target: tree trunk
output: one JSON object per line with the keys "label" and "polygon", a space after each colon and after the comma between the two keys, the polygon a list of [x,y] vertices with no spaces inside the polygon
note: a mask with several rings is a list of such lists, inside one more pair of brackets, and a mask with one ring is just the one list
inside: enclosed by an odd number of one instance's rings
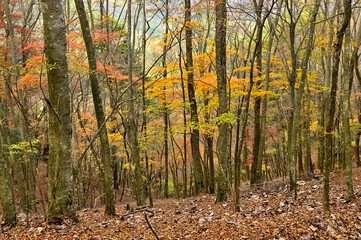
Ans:
{"label": "tree trunk", "polygon": [[[213,140],[212,133],[207,133],[205,137],[205,142],[206,150],[205,148],[208,163],[209,167],[209,193],[212,194],[215,192],[215,171],[214,166],[213,147]],[[209,124],[210,118],[208,103],[209,103],[209,99],[207,97],[204,102],[206,110],[205,115],[205,121],[208,125]]]}
{"label": "tree trunk", "polygon": [[[164,130],[164,142],[165,170],[164,192],[164,195],[167,199],[169,196],[169,190],[168,186],[169,176],[169,158],[168,129],[169,115],[168,111],[167,102],[166,88],[164,88],[163,110]],[[166,0],[165,5],[165,28],[164,39],[163,44],[164,42],[163,53],[163,59],[162,66],[164,70],[163,73],[163,77],[164,81],[167,77],[167,74],[166,63],[168,47],[167,48],[168,34],[169,5],[169,2],[170,1]]]}
{"label": "tree trunk", "polygon": [[128,31],[127,36],[128,58],[128,81],[130,86],[128,96],[128,109],[129,111],[126,126],[128,141],[130,147],[131,153],[130,159],[135,168],[134,171],[134,177],[133,184],[135,192],[136,201],[138,206],[143,205],[145,202],[143,190],[143,182],[141,169],[139,149],[138,134],[138,123],[136,118],[136,114],[134,104],[135,89],[132,78],[133,78],[133,55],[132,32],[132,2],[128,0],[127,19]]}
{"label": "tree trunk", "polygon": [[97,75],[97,70],[95,50],[89,26],[89,24],[85,10],[83,0],[75,0],[76,7],[78,14],[79,18],[84,41],[86,46],[88,60],[89,66],[89,76],[90,80],[94,106],[95,110],[101,146],[101,150],[103,169],[103,184],[105,199],[105,214],[110,215],[115,215],[115,203],[113,187],[114,185],[113,180],[112,161],[111,157],[108,137],[107,133],[105,113],[104,113],[98,80]]}
{"label": "tree trunk", "polygon": [[199,131],[198,127],[199,123],[198,119],[197,104],[195,96],[194,78],[193,69],[193,58],[192,33],[192,29],[190,25],[191,19],[191,0],[185,0],[185,19],[186,41],[186,54],[187,60],[186,64],[187,78],[188,96],[190,104],[191,120],[191,145],[194,175],[195,195],[197,195],[202,191],[204,187],[203,180],[203,172],[201,162],[201,156],[199,146]]}
{"label": "tree trunk", "polygon": [[348,199],[352,199],[354,197],[354,193],[352,175],[352,161],[351,140],[350,117],[351,108],[350,99],[351,90],[350,87],[350,82],[352,82],[353,75],[352,72],[353,68],[351,65],[350,53],[351,37],[350,25],[346,30],[345,34],[344,53],[344,60],[343,93],[342,97],[343,109],[342,115],[343,123],[344,147],[345,160],[346,168],[346,173],[347,193]]}
{"label": "tree trunk", "polygon": [[229,125],[225,115],[228,111],[227,83],[226,66],[226,43],[227,5],[227,0],[216,0],[216,31],[215,35],[216,49],[216,62],[217,84],[218,95],[219,99],[218,114],[220,118],[218,125],[219,130],[218,145],[218,185],[217,192],[216,203],[226,200],[227,188],[227,181],[226,176],[229,145],[228,141],[229,139]]}
{"label": "tree trunk", "polygon": [[[146,34],[147,30],[147,25],[146,4],[146,0],[143,0],[143,26],[142,41],[143,41],[142,52],[143,56],[142,61],[142,90],[143,94],[142,98],[143,116],[143,128],[145,143],[147,146],[148,142],[147,122],[146,109],[147,107],[145,98],[146,96],[145,86],[146,76],[145,77],[146,69],[146,44],[147,38]],[[149,164],[148,152],[146,148],[145,150],[145,156],[146,168],[147,182],[148,192],[149,204],[152,208],[153,206],[152,190],[151,181],[151,170]]]}
{"label": "tree trunk", "polygon": [[337,85],[340,59],[340,57],[344,35],[347,28],[350,22],[352,9],[351,8],[351,0],[344,0],[344,20],[341,27],[337,32],[333,47],[333,63],[331,79],[331,89],[329,101],[328,116],[326,127],[326,155],[324,163],[323,176],[323,209],[325,213],[330,213],[329,196],[329,177],[331,165],[332,147],[332,142],[333,136],[332,132],[334,123],[334,119],[336,104]]}
{"label": "tree trunk", "polygon": [[[250,183],[254,184],[261,181],[262,177],[262,159],[259,157],[263,155],[260,154],[261,144],[261,96],[255,97],[254,110],[254,133],[253,156],[253,161],[251,173],[251,179]],[[264,1],[260,0],[258,3],[254,0],[253,3],[256,10],[257,20],[256,19],[257,25],[257,40],[256,61],[257,77],[261,78],[262,74],[262,34],[263,30],[262,17],[262,12]],[[255,88],[257,92],[261,88],[261,79],[256,80]]]}
{"label": "tree trunk", "polygon": [[[270,31],[270,35],[268,43],[267,52],[266,62],[264,90],[266,93],[269,89],[269,86],[271,70],[271,63],[272,49],[276,32],[276,27],[277,29],[279,19],[279,15],[281,12],[283,1],[281,0],[278,5],[278,9],[277,12],[278,14],[273,23],[272,18],[268,18],[268,20]],[[259,159],[263,159],[263,155],[265,147],[266,139],[266,132],[267,114],[267,110],[268,96],[269,95],[265,94],[262,99],[261,120],[260,119],[261,129],[260,143],[259,154]]]}
{"label": "tree trunk", "polygon": [[2,153],[0,156],[0,198],[4,220],[6,225],[15,226],[17,221],[16,216],[16,209],[14,191],[12,178],[10,173],[9,158],[9,148],[8,141],[10,138],[10,131],[6,114],[7,110],[6,102],[2,99],[0,99],[0,119],[2,119],[0,126],[0,132],[1,136],[0,141],[1,145],[0,145]]}
{"label": "tree trunk", "polygon": [[182,61],[182,57],[181,34],[180,32],[179,45],[179,61],[180,75],[182,92],[183,108],[183,128],[184,126],[183,133],[183,144],[184,154],[182,166],[183,180],[183,198],[186,198],[187,194],[187,128],[186,109],[187,109],[186,105],[186,101],[185,88],[183,76]]}
{"label": "tree trunk", "polygon": [[[289,140],[290,142],[288,146],[289,150],[288,154],[290,173],[290,184],[291,190],[294,190],[294,198],[297,199],[296,171],[297,147],[297,137],[300,124],[302,104],[302,98],[304,91],[308,71],[308,67],[309,59],[312,53],[315,29],[317,16],[321,0],[316,0],[314,8],[312,12],[311,19],[310,33],[306,48],[305,58],[302,60],[302,64],[301,68],[302,70],[301,75],[300,84],[296,100],[293,106],[294,113],[292,114],[294,117],[292,122],[290,119],[290,124],[292,124],[291,128],[289,128],[291,131],[289,135]],[[293,65],[292,68],[292,73],[297,66],[297,65]],[[295,57],[293,53],[293,57]],[[296,61],[295,59],[292,60]]]}
{"label": "tree trunk", "polygon": [[45,51],[47,62],[48,84],[49,99],[48,102],[50,110],[49,113],[49,150],[48,173],[48,196],[49,202],[48,213],[49,217],[67,214],[71,216],[75,216],[75,209],[72,205],[73,201],[72,176],[71,138],[72,134],[71,129],[71,121],[70,88],[69,88],[66,41],[64,12],[62,0],[41,0],[41,6],[43,17],[45,47]]}
{"label": "tree trunk", "polygon": [[[16,45],[14,31],[14,27],[12,22],[10,8],[9,4],[9,0],[4,0],[4,7],[7,23],[7,27],[9,35],[10,49],[12,61],[15,71],[14,70],[14,80],[16,86],[20,75],[20,71],[19,66],[20,62],[18,57],[18,53],[16,49]],[[27,203],[22,207],[27,209],[31,208],[30,202],[36,199],[35,192],[35,178],[33,164],[33,158],[29,157],[30,153],[25,153],[23,158],[26,158],[24,162],[25,170],[24,168],[25,175],[25,179],[27,194],[21,198],[25,198]],[[27,139],[27,133],[28,131],[26,122],[27,112],[25,105],[24,97],[23,93],[23,89],[17,88],[17,102],[20,112],[19,124],[20,126],[21,140],[26,143]],[[16,162],[14,160],[14,165],[15,175],[18,180],[17,182],[19,187],[20,194],[23,195],[23,189],[25,189],[25,185],[23,181],[21,181],[22,175],[20,178],[21,172],[20,173],[21,168],[15,166]],[[8,89],[12,92],[11,87],[11,77],[9,74],[9,78],[7,84]],[[12,117],[15,117],[14,113]],[[11,158],[15,158],[12,155]],[[11,98],[8,100],[11,101]]]}

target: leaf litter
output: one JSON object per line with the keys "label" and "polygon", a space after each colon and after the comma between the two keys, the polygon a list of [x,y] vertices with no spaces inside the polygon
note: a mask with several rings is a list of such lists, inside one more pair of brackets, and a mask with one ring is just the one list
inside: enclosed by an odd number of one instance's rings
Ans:
{"label": "leaf litter", "polygon": [[228,239],[361,239],[361,168],[354,169],[355,199],[347,200],[346,186],[344,172],[333,173],[331,179],[330,203],[331,207],[331,214],[325,215],[322,210],[322,179],[306,178],[298,181],[298,199],[294,200],[293,193],[289,191],[288,186],[285,181],[271,182],[241,191],[240,203],[241,211],[236,213],[233,210],[233,205],[231,197],[225,202],[214,204],[215,195],[203,194],[185,199],[160,199],[156,201],[154,207],[135,208],[135,202],[131,211],[123,204],[116,207],[117,217],[103,216],[104,208],[84,209],[77,212],[79,222],[75,223],[66,218],[60,219],[56,218],[46,222],[38,215],[34,214],[30,215],[28,225],[24,218],[19,218],[18,226],[13,228],[2,226],[0,233],[0,239],[37,239],[41,240],[60,239],[90,239],[94,240],[109,239]]}

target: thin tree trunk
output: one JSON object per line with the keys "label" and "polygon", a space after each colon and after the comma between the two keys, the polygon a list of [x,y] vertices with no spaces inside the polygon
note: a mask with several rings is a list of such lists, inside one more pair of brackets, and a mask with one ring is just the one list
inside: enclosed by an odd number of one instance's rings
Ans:
{"label": "thin tree trunk", "polygon": [[[143,129],[145,142],[146,146],[148,143],[148,139],[147,124],[146,107],[147,109],[146,103],[145,96],[146,98],[145,83],[146,79],[145,75],[146,71],[146,43],[147,39],[146,34],[147,30],[146,5],[146,0],[143,0],[143,34],[142,38],[143,43],[142,50],[143,50],[142,55],[143,53],[142,64],[142,77],[143,75],[142,84],[142,90],[143,94],[142,98],[143,116]],[[153,204],[152,192],[151,183],[151,173],[149,163],[148,153],[147,149],[145,149],[145,153],[146,169],[147,180],[148,192],[149,204],[152,208]]]}
{"label": "thin tree trunk", "polygon": [[352,161],[351,140],[350,117],[351,108],[350,99],[351,90],[350,88],[353,76],[352,72],[353,68],[351,64],[352,59],[350,59],[351,35],[351,30],[349,25],[345,32],[344,55],[344,61],[343,94],[342,98],[343,108],[342,116],[343,121],[343,125],[344,145],[344,149],[346,169],[346,173],[347,193],[348,199],[352,199],[354,197],[354,193],[352,175]]}
{"label": "thin tree trunk", "polygon": [[199,146],[199,130],[198,125],[199,125],[197,108],[197,104],[195,94],[194,80],[193,65],[193,52],[192,40],[193,38],[192,33],[192,29],[190,25],[191,19],[191,0],[185,0],[185,19],[186,41],[186,51],[187,63],[186,61],[187,78],[188,96],[190,104],[191,120],[191,143],[194,177],[195,195],[197,195],[202,191],[204,187],[203,178],[203,172],[201,162],[201,156]]}
{"label": "thin tree trunk", "polygon": [[[274,41],[276,30],[277,25],[278,27],[279,15],[277,15],[275,21],[274,19],[274,23],[269,17],[268,19],[270,31],[270,35],[268,43],[267,52],[266,62],[264,90],[266,93],[269,89],[269,87],[271,68],[271,63],[272,49]],[[266,139],[266,132],[267,116],[267,112],[268,96],[269,95],[265,94],[262,99],[261,118],[260,122],[261,126],[260,146],[259,151],[259,159],[263,159],[264,152]],[[278,5],[278,8],[277,13],[280,14],[282,8],[283,0],[281,0]]]}
{"label": "thin tree trunk", "polygon": [[179,61],[180,75],[182,92],[183,108],[183,128],[184,126],[183,133],[183,142],[184,156],[182,165],[183,181],[183,198],[186,198],[187,194],[187,128],[186,109],[187,109],[186,104],[186,99],[184,81],[183,77],[182,58],[182,54],[181,37],[180,35],[179,42]]}
{"label": "thin tree trunk", "polygon": [[103,184],[105,199],[105,214],[110,215],[115,215],[115,204],[114,193],[113,186],[114,188],[112,165],[112,159],[111,157],[109,143],[106,126],[105,122],[106,120],[102,104],[100,89],[97,76],[97,70],[95,50],[89,26],[89,24],[85,10],[83,0],[75,0],[76,7],[78,14],[82,31],[83,37],[86,47],[89,66],[89,76],[90,80],[94,106],[95,110],[98,128],[100,131],[99,135],[100,139],[103,170]]}
{"label": "thin tree trunk", "polygon": [[[20,179],[21,172],[18,172],[21,168],[15,166],[16,161],[14,165],[15,175],[17,177],[20,194],[24,194],[23,189],[27,190],[27,194],[24,195],[27,199],[27,203],[23,206],[27,209],[31,207],[30,202],[36,199],[35,192],[35,178],[33,166],[33,162],[32,158],[29,158],[29,153],[24,153],[24,158],[27,158],[24,162],[25,169],[26,188],[25,187],[24,182]],[[4,0],[4,7],[6,18],[9,37],[11,57],[15,72],[13,80],[17,86],[18,76],[19,78],[20,74],[18,55],[16,48],[14,29],[13,23],[12,22],[10,8],[9,4],[9,0]],[[27,141],[27,134],[26,119],[27,115],[23,93],[23,89],[18,88],[17,91],[18,104],[20,112],[20,119],[19,117],[21,138],[23,142]],[[10,89],[10,83],[11,79],[9,74],[9,82],[7,82],[7,88],[12,92]]]}
{"label": "thin tree trunk", "polygon": [[136,200],[138,206],[144,205],[145,201],[143,191],[143,182],[141,169],[139,149],[138,134],[138,124],[137,122],[133,99],[135,95],[135,88],[133,85],[133,64],[132,29],[132,2],[128,1],[127,19],[128,31],[127,35],[128,57],[128,73],[129,83],[130,87],[128,97],[129,98],[128,105],[129,115],[127,121],[127,135],[129,144],[131,151],[131,162],[135,167],[135,174],[133,183],[135,192]]}
{"label": "thin tree trunk", "polygon": [[[263,155],[261,153],[260,155],[261,143],[261,96],[255,97],[254,110],[254,133],[253,156],[253,161],[251,173],[251,179],[250,183],[254,184],[261,181],[262,175],[262,159],[259,157]],[[262,17],[262,12],[264,1],[262,0],[256,1],[258,0],[254,0],[253,4],[256,10],[257,20],[256,19],[257,25],[257,42],[258,42],[256,54],[256,62],[257,76],[261,79],[262,73],[262,34],[263,30]],[[260,79],[256,82],[255,87],[256,91],[260,89],[261,85],[261,81]]]}
{"label": "thin tree trunk", "polygon": [[9,159],[9,147],[8,142],[10,138],[10,131],[8,123],[7,114],[6,116],[7,109],[6,102],[2,99],[0,99],[0,119],[2,119],[0,126],[0,132],[1,136],[0,141],[1,152],[0,159],[0,199],[2,208],[3,216],[6,225],[15,226],[17,222],[16,215],[16,208],[14,192],[13,183],[10,172]]}
{"label": "thin tree trunk", "polygon": [[[164,192],[164,195],[167,199],[169,196],[169,190],[168,186],[169,176],[169,158],[168,129],[169,115],[168,111],[167,102],[166,88],[164,88],[163,110],[164,130],[163,135],[164,133],[164,142],[165,170]],[[164,81],[167,77],[167,74],[166,63],[168,47],[167,46],[168,36],[168,32],[169,6],[169,1],[167,0],[165,2],[165,30],[163,44],[164,42],[163,53],[163,59],[162,66],[164,70],[163,73],[163,77]]]}
{"label": "thin tree trunk", "polygon": [[350,22],[352,9],[351,8],[351,0],[344,0],[344,20],[341,27],[337,32],[336,37],[333,48],[334,48],[333,63],[331,79],[331,89],[329,101],[328,116],[326,127],[326,155],[324,163],[323,176],[323,209],[325,213],[330,213],[329,196],[329,177],[331,165],[332,147],[332,142],[333,136],[332,132],[334,123],[334,119],[336,104],[337,85],[340,59],[340,57],[344,35],[347,28]]}
{"label": "thin tree trunk", "polygon": [[[294,120],[289,122],[292,124],[290,137],[289,150],[288,154],[290,173],[290,184],[291,190],[294,190],[294,198],[297,199],[296,171],[296,167],[297,151],[296,152],[297,146],[297,137],[300,124],[302,104],[302,98],[304,91],[308,71],[308,67],[309,59],[312,53],[314,37],[317,16],[321,0],[317,0],[313,9],[311,17],[311,22],[309,39],[307,43],[305,56],[303,60],[302,59],[302,64],[301,68],[302,70],[299,89],[298,92],[294,107]],[[297,66],[298,65],[293,65],[293,68]]]}

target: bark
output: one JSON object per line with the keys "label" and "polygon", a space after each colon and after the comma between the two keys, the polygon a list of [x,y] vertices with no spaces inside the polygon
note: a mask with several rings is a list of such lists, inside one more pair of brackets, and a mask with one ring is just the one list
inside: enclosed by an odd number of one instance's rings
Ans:
{"label": "bark", "polygon": [[[360,167],[361,166],[360,151],[360,143],[361,131],[359,130],[356,136],[355,143],[356,146],[355,147],[356,162],[358,167]],[[357,78],[359,83],[359,87],[361,87],[361,75],[359,71],[357,66],[355,64],[355,70]],[[359,113],[361,110],[361,97],[359,97],[358,102],[358,107]],[[358,123],[361,124],[361,114],[358,114]],[[355,62],[357,62],[358,58],[356,53],[356,58]]]}
{"label": "bark", "polygon": [[89,66],[89,76],[90,80],[94,106],[95,110],[100,141],[103,170],[103,184],[105,199],[105,214],[110,215],[115,215],[115,205],[114,192],[113,188],[114,186],[113,179],[112,162],[106,125],[105,122],[106,120],[101,97],[101,92],[97,76],[97,70],[95,50],[84,5],[83,0],[75,0],[76,7],[78,14],[79,18],[84,41],[86,48]]}
{"label": "bark", "polygon": [[184,199],[187,195],[187,126],[186,109],[187,109],[186,105],[186,101],[185,86],[183,77],[182,60],[182,47],[180,39],[182,39],[180,35],[179,42],[179,63],[180,75],[182,92],[183,108],[183,128],[184,126],[183,133],[183,142],[184,154],[182,166],[183,180],[183,197]]}
{"label": "bark", "polygon": [[[287,140],[288,138],[287,147],[288,151],[287,153],[289,172],[290,186],[290,190],[296,192],[296,164],[295,151],[292,151],[292,135],[294,122],[294,118],[296,105],[295,91],[295,87],[297,76],[297,67],[298,69],[297,55],[295,43],[296,30],[297,20],[294,14],[294,1],[286,1],[287,10],[290,16],[289,30],[290,46],[292,69],[289,77],[290,93],[290,97],[291,107],[289,113],[287,131],[288,135]],[[296,193],[295,197],[296,199]]]}
{"label": "bark", "polygon": [[341,27],[337,32],[333,47],[333,62],[331,78],[331,90],[329,99],[328,116],[326,127],[326,144],[325,146],[326,150],[326,154],[324,163],[323,176],[323,191],[322,195],[323,201],[323,209],[325,213],[330,213],[329,196],[329,177],[331,165],[333,135],[332,133],[334,122],[334,118],[336,106],[336,98],[337,88],[340,57],[343,41],[344,35],[347,28],[350,22],[352,9],[351,8],[351,0],[344,0],[344,19]]}
{"label": "bark", "polygon": [[71,120],[70,91],[68,77],[68,71],[66,49],[65,21],[64,16],[63,1],[59,0],[41,0],[41,8],[43,16],[45,51],[47,61],[48,89],[49,97],[48,102],[50,110],[49,113],[49,150],[48,173],[48,199],[49,203],[48,212],[48,217],[68,214],[72,216],[76,214],[72,205],[73,201],[72,176],[71,138],[72,134],[71,130]]}
{"label": "bark", "polygon": [[[167,104],[167,100],[166,89],[164,88],[163,110],[164,130],[164,142],[165,170],[164,192],[164,195],[167,199],[169,196],[169,190],[168,186],[169,176],[169,159],[168,128],[169,116]],[[165,32],[164,39],[163,43],[165,44],[163,48],[163,60],[162,64],[164,69],[163,74],[163,78],[166,79],[167,77],[166,63],[168,47],[167,46],[168,36],[167,38],[168,33],[168,29],[169,9],[169,2],[170,1],[166,0],[165,5]]]}
{"label": "bark", "polygon": [[[262,161],[260,152],[261,146],[261,96],[255,97],[254,110],[254,133],[253,156],[253,161],[251,173],[251,178],[250,183],[254,184],[261,181],[262,175]],[[254,6],[256,10],[257,22],[257,41],[258,43],[256,53],[256,63],[257,75],[259,78],[256,82],[255,87],[256,91],[260,89],[261,85],[262,67],[262,34],[263,30],[262,17],[262,12],[264,1],[262,0],[258,1],[254,0]]]}
{"label": "bark", "polygon": [[227,13],[226,0],[216,0],[216,31],[215,35],[216,49],[216,62],[217,84],[218,95],[219,99],[218,114],[221,119],[218,124],[219,131],[218,144],[218,183],[217,192],[216,203],[226,200],[227,188],[228,188],[226,176],[227,166],[229,139],[229,125],[226,120],[224,116],[228,111],[227,81],[226,68],[226,35]]}
{"label": "bark", "polygon": [[[212,133],[207,133],[205,137],[205,149],[208,163],[209,167],[209,193],[212,194],[215,192],[215,170],[214,166],[213,147],[213,140]],[[206,110],[205,115],[205,122],[209,124],[210,119],[210,115],[209,111],[210,111],[208,106],[209,100],[207,97],[204,102]]]}
{"label": "bark", "polygon": [[[245,98],[245,104],[246,104],[244,108],[243,115],[244,117],[242,121],[241,134],[238,150],[237,156],[235,158],[235,171],[238,176],[240,172],[240,158],[245,140],[246,140],[246,129],[248,121],[248,115],[251,95],[254,83],[254,66],[259,44],[260,44],[262,39],[258,38],[255,44],[255,47],[251,61],[250,73],[249,78],[249,88],[247,94]],[[235,191],[234,208],[236,212],[240,211],[239,197],[240,176],[235,177]],[[265,20],[267,19],[273,8],[275,3],[275,1],[273,1],[269,10],[264,16],[261,23],[262,29],[264,26]],[[244,160],[246,160],[245,157]],[[247,173],[248,175],[248,170]]]}
{"label": "bark", "polygon": [[133,86],[133,58],[132,29],[132,2],[128,0],[127,19],[128,32],[127,35],[128,59],[128,79],[130,87],[128,91],[128,111],[129,109],[128,118],[126,121],[126,128],[128,141],[130,149],[130,160],[134,167],[134,172],[133,187],[135,191],[134,193],[136,198],[137,206],[144,205],[145,202],[143,190],[143,182],[141,169],[139,148],[138,135],[138,123],[136,117],[135,107],[134,106],[135,86]]}
{"label": "bark", "polygon": [[0,140],[1,146],[0,144],[1,149],[0,162],[0,200],[2,208],[3,216],[6,225],[15,226],[17,222],[16,215],[16,209],[14,191],[12,178],[10,173],[9,158],[9,147],[10,131],[8,123],[7,114],[6,116],[7,109],[6,102],[2,99],[0,99],[0,119],[2,120],[0,126],[0,134],[1,136]]}
{"label": "bark", "polygon": [[326,105],[325,101],[321,96],[320,103],[321,101],[320,117],[317,138],[318,136],[317,150],[318,148],[317,155],[317,160],[318,168],[322,174],[323,170],[323,167],[325,151],[325,133],[324,135],[325,129],[325,111]]}
{"label": "bark", "polygon": [[[148,144],[147,133],[148,135],[147,128],[147,122],[146,109],[147,107],[145,98],[146,96],[145,86],[146,76],[145,77],[146,71],[146,44],[147,38],[146,34],[147,30],[147,22],[146,9],[146,5],[145,0],[143,0],[143,30],[142,43],[143,41],[142,52],[143,56],[142,61],[142,77],[143,75],[142,84],[142,90],[143,94],[142,98],[143,116],[143,129],[145,142],[146,146]],[[153,204],[152,192],[151,179],[151,170],[149,165],[149,161],[147,149],[145,149],[145,153],[146,168],[147,180],[148,192],[149,204],[152,208]]]}
{"label": "bark", "polygon": [[354,193],[352,175],[352,160],[351,141],[350,116],[351,109],[350,98],[351,91],[350,87],[350,83],[353,77],[350,55],[351,35],[350,25],[346,30],[345,34],[344,53],[344,62],[343,93],[342,98],[343,110],[342,114],[343,124],[344,146],[345,161],[346,167],[346,173],[347,193],[348,199],[352,199],[354,197]]}
{"label": "bark", "polygon": [[[27,203],[23,204],[23,208],[27,209],[31,207],[30,202],[36,199],[35,194],[35,178],[33,166],[33,160],[29,156],[29,152],[24,154],[25,161],[24,165],[25,167],[24,171],[25,173],[27,194],[23,195],[24,193],[25,186],[21,172],[21,168],[17,166],[16,160],[13,155],[10,156],[14,163],[13,165],[19,188],[20,193],[23,199],[25,198]],[[19,66],[20,62],[18,57],[18,53],[16,49],[16,44],[15,40],[14,27],[12,22],[9,1],[5,0],[4,3],[4,8],[6,17],[8,33],[9,37],[8,40],[10,43],[10,48],[12,63],[14,67],[15,71],[12,72],[14,84],[17,85],[18,78],[20,75],[20,71]],[[23,89],[17,88],[17,103],[19,107],[20,112],[19,122],[20,127],[21,139],[23,142],[27,141],[27,130],[28,132],[26,121],[27,113],[23,93]],[[7,80],[7,89],[14,94],[11,89],[11,77],[10,74]],[[15,117],[14,113],[12,117]],[[11,98],[8,100],[11,101]]]}
{"label": "bark", "polygon": [[[273,22],[270,17],[269,19],[270,37],[269,36],[268,44],[266,62],[264,90],[266,93],[269,89],[269,87],[271,68],[271,63],[272,49],[276,32],[276,27],[278,26],[279,16],[281,12],[283,1],[281,0],[278,5],[278,9],[277,12],[278,14]],[[262,107],[260,125],[261,123],[260,149],[259,147],[259,159],[263,159],[264,152],[265,146],[266,134],[267,112],[268,96],[269,95],[265,94],[262,99]]]}
{"label": "bark", "polygon": [[204,187],[203,178],[203,172],[201,162],[201,156],[199,146],[199,125],[197,108],[197,104],[195,94],[194,78],[193,67],[193,58],[192,33],[192,29],[190,25],[191,19],[191,0],[185,0],[185,20],[186,42],[186,54],[187,60],[186,64],[187,78],[188,96],[190,104],[191,122],[191,143],[192,157],[193,163],[194,177],[195,195],[198,195],[202,191]]}
{"label": "bark", "polygon": [[[309,59],[311,55],[313,47],[314,36],[316,24],[317,15],[320,7],[321,0],[317,0],[311,15],[311,24],[309,32],[309,39],[307,43],[305,56],[302,61],[302,65],[301,67],[302,71],[299,85],[299,88],[296,100],[294,103],[294,120],[289,122],[292,124],[290,137],[289,140],[290,142],[288,146],[289,148],[288,154],[290,173],[290,184],[291,190],[294,190],[294,198],[297,199],[296,171],[297,147],[297,137],[300,124],[301,116],[302,102],[302,98],[304,91],[308,71],[308,67]],[[292,65],[292,71],[298,65]]]}

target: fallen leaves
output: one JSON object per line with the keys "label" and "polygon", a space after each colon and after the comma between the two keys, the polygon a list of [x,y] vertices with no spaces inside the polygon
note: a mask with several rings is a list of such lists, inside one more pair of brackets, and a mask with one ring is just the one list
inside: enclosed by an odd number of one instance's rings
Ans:
{"label": "fallen leaves", "polygon": [[[276,186],[269,185],[250,190],[245,189],[242,193],[240,200],[241,212],[235,214],[231,199],[222,203],[214,204],[215,195],[202,195],[185,199],[164,199],[156,201],[155,207],[133,208],[126,209],[122,206],[117,206],[116,210],[119,217],[107,217],[103,215],[103,209],[84,209],[77,212],[80,223],[72,223],[69,219],[55,218],[45,222],[41,221],[39,216],[30,216],[30,226],[27,227],[23,215],[19,220],[19,225],[15,228],[3,228],[0,234],[0,239],[90,239],[94,240],[107,239],[155,239],[155,234],[161,239],[332,239],[361,239],[361,182],[359,178],[354,182],[356,193],[356,198],[346,203],[345,183],[333,182],[331,188],[332,214],[326,215],[322,214],[321,187],[319,179],[312,178],[298,181],[299,196],[297,201],[293,200],[293,193],[288,190],[287,184],[283,183]],[[355,176],[361,173],[361,169],[356,169]],[[337,175],[332,179],[340,179]]]}

